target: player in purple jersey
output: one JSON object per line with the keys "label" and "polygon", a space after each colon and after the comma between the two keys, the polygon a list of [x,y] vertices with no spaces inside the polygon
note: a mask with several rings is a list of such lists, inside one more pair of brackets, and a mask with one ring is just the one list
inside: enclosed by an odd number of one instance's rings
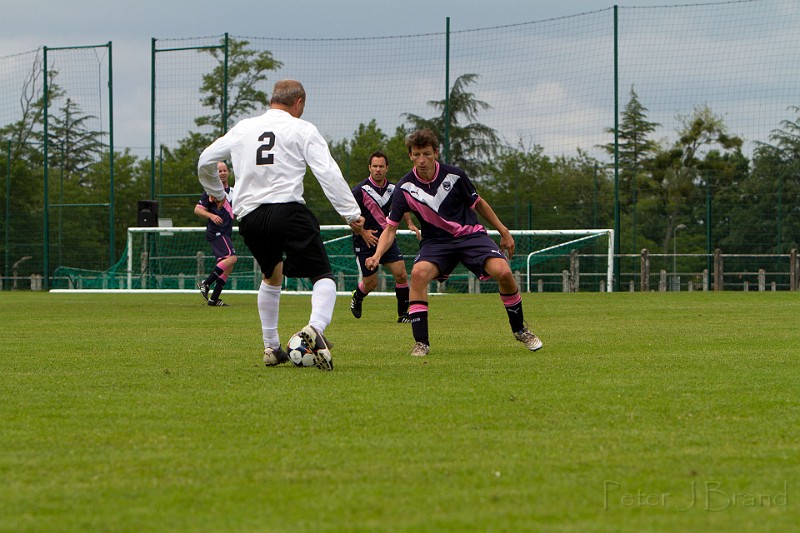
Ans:
{"label": "player in purple jersey", "polygon": [[[409,312],[415,344],[410,354],[414,356],[426,356],[430,349],[428,330],[428,286],[432,280],[447,277],[460,262],[481,279],[493,278],[497,281],[500,294],[514,337],[533,352],[543,347],[540,339],[529,330],[524,320],[521,296],[507,258],[513,256],[515,245],[513,238],[487,202],[480,197],[464,171],[457,167],[437,162],[439,142],[431,130],[423,129],[413,133],[407,138],[406,145],[414,168],[396,184],[386,228],[380,237],[375,254],[366,260],[367,267],[374,269],[393,241],[401,218],[408,211],[414,212],[420,222],[423,239],[412,269]],[[478,220],[478,213],[500,233],[500,247],[492,240]]]}
{"label": "player in purple jersey", "polygon": [[[362,317],[362,304],[365,297],[378,286],[378,270],[366,267],[365,260],[374,254],[375,247],[386,224],[386,216],[389,212],[394,185],[386,180],[389,166],[388,157],[380,151],[376,151],[369,157],[369,168],[370,176],[351,189],[365,219],[364,228],[353,236],[353,247],[363,277],[352,294],[351,303],[351,312],[357,319]],[[406,269],[401,250],[395,241],[383,255],[380,263],[388,267],[395,280],[395,292],[397,303],[398,323],[411,323],[408,316],[409,296],[409,288]],[[418,240],[421,234],[410,220],[410,216],[407,212],[404,218],[409,229],[416,232]]]}
{"label": "player in purple jersey", "polygon": [[[217,167],[219,176],[227,197],[221,201],[205,192],[194,208],[194,213],[200,217],[207,219],[206,239],[211,245],[212,250],[217,262],[213,270],[205,280],[198,282],[197,286],[209,306],[227,306],[219,297],[237,261],[237,255],[232,243],[233,212],[228,197],[230,190],[228,183],[228,168],[225,162],[218,162]],[[214,283],[214,289],[209,297],[210,288]]]}

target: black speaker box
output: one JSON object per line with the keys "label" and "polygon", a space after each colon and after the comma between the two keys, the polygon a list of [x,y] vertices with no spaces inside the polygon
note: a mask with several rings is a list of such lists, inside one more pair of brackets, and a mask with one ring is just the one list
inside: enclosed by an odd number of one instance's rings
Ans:
{"label": "black speaker box", "polygon": [[137,227],[158,227],[158,202],[153,200],[139,200],[137,205],[138,209],[137,208]]}

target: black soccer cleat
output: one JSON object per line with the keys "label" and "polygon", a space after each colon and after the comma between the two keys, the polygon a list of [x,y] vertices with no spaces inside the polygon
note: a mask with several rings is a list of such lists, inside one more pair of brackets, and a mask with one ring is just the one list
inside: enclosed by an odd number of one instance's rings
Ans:
{"label": "black soccer cleat", "polygon": [[197,283],[197,287],[200,291],[200,292],[204,299],[208,301],[209,297],[208,296],[210,288],[205,282],[206,281],[200,281]]}
{"label": "black soccer cleat", "polygon": [[229,306],[225,303],[220,299],[209,299],[207,303],[208,306]]}
{"label": "black soccer cleat", "polygon": [[351,312],[355,318],[360,319],[362,315],[362,307],[363,299],[358,298],[356,291],[354,289],[352,296],[350,306]]}
{"label": "black soccer cleat", "polygon": [[408,314],[402,314],[404,315],[400,315],[397,320],[397,323],[412,323]]}

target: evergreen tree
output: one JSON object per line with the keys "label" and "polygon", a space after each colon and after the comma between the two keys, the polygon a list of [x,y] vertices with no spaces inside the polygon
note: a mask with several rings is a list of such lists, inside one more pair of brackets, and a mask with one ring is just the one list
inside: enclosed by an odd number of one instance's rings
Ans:
{"label": "evergreen tree", "polygon": [[[642,182],[648,179],[648,167],[658,148],[657,142],[648,138],[660,124],[648,121],[646,115],[648,110],[639,100],[638,95],[632,85],[630,92],[630,98],[623,111],[617,137],[617,154],[619,170],[619,209],[622,216],[628,215],[631,227],[631,251],[638,252],[641,243],[637,243],[638,226],[639,224],[637,208],[639,190]],[[615,146],[613,142],[602,146],[613,159],[615,153]],[[614,127],[605,129],[606,133],[613,135],[615,131]]]}
{"label": "evergreen tree", "polygon": [[[487,160],[498,152],[500,141],[496,131],[489,126],[476,122],[479,111],[492,108],[490,104],[475,97],[474,93],[468,92],[467,87],[477,81],[479,74],[467,73],[458,77],[455,81],[449,95],[449,117],[448,123],[449,147],[442,147],[442,154],[449,148],[449,162],[464,169],[471,177],[480,178],[483,174],[483,166]],[[414,129],[429,128],[435,133],[441,142],[445,142],[445,128],[448,101],[444,100],[427,101],[429,105],[440,111],[439,115],[429,119],[410,113],[403,114]]]}

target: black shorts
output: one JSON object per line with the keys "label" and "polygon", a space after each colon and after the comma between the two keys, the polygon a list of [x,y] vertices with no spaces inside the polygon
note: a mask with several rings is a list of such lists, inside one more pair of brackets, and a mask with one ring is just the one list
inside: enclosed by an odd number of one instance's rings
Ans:
{"label": "black shorts", "polygon": [[[375,247],[369,248],[364,243],[358,244],[354,242],[354,251],[363,277],[368,277],[376,273],[377,269],[373,270],[369,269],[365,263],[366,259],[374,255]],[[380,259],[380,264],[385,264],[399,261],[403,261],[404,257],[396,241],[396,239]]]}
{"label": "black shorts", "polygon": [[479,233],[462,237],[444,240],[423,241],[419,253],[413,262],[426,261],[436,264],[440,272],[438,279],[446,278],[460,262],[480,279],[485,280],[491,277],[484,269],[484,265],[487,259],[494,257],[506,259],[498,244],[485,233]]}
{"label": "black shorts", "polygon": [[239,220],[239,233],[257,261],[263,273],[267,278],[271,277],[276,266],[283,261],[283,274],[288,277],[319,279],[325,277],[332,277],[330,262],[321,237],[318,220],[305,205],[297,203],[283,203],[279,204],[263,204]]}
{"label": "black shorts", "polygon": [[210,238],[206,237],[210,244],[216,260],[219,261],[228,257],[237,255],[230,236],[220,233],[218,233]]}

